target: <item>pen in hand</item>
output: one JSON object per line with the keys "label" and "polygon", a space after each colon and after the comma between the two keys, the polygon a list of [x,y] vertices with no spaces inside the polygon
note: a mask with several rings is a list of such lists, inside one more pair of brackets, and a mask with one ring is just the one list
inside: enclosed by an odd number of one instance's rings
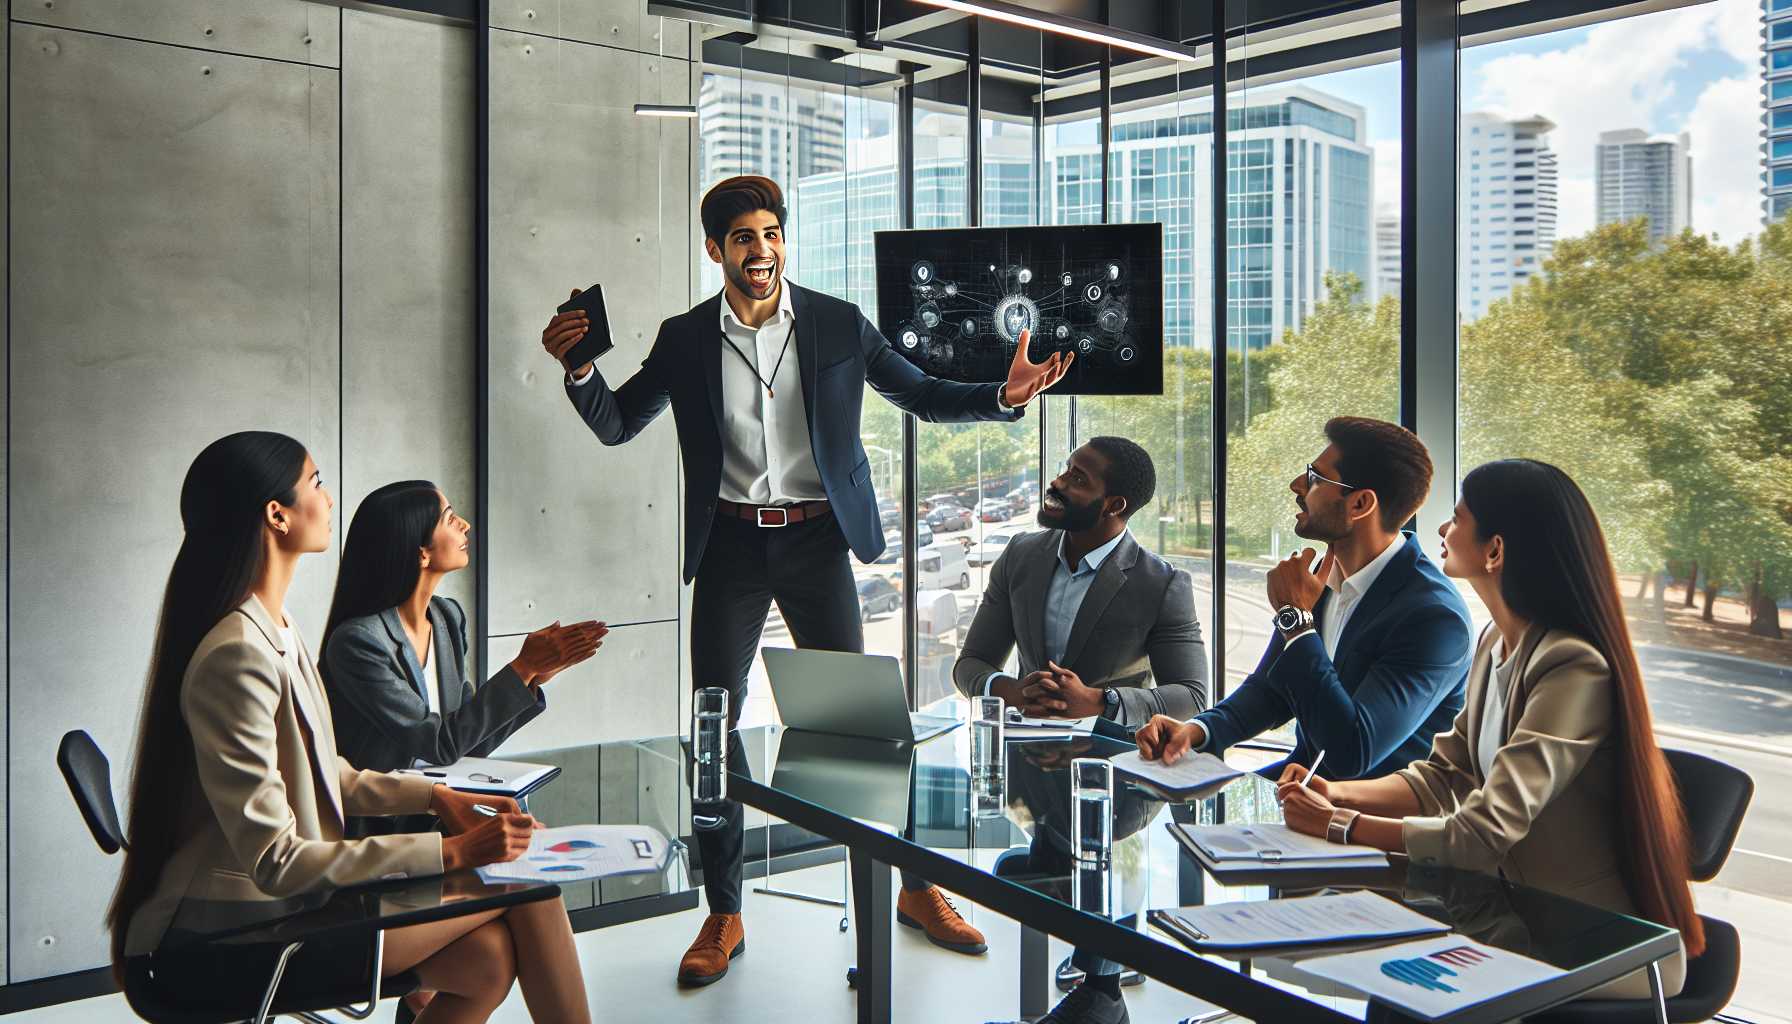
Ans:
{"label": "pen in hand", "polygon": [[1322,761],[1326,751],[1321,750],[1306,773],[1302,778],[1299,784],[1302,789],[1308,788],[1308,783]]}

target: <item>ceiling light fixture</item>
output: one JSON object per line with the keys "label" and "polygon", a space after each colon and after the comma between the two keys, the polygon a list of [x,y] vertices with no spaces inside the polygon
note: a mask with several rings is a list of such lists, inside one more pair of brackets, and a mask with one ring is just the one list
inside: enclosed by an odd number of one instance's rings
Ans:
{"label": "ceiling light fixture", "polygon": [[699,115],[695,105],[687,104],[651,104],[639,103],[634,105],[633,111],[636,115],[658,117],[695,118]]}
{"label": "ceiling light fixture", "polygon": [[1034,10],[1002,0],[918,0],[924,4],[968,14],[980,16],[1181,62],[1195,63],[1199,58],[1193,51],[1144,34]]}

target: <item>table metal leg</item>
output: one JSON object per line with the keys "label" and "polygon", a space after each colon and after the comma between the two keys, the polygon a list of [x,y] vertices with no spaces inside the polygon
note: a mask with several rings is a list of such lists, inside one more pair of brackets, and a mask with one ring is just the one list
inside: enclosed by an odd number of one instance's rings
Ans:
{"label": "table metal leg", "polygon": [[1021,924],[1019,1009],[1021,1017],[1029,1020],[1044,1015],[1050,1008],[1051,966],[1049,956],[1049,935]]}
{"label": "table metal leg", "polygon": [[854,986],[857,993],[859,1024],[887,1024],[892,1020],[891,967],[893,904],[891,869],[888,864],[876,861],[870,855],[855,849],[850,852],[853,909],[857,931],[857,963]]}
{"label": "table metal leg", "polygon": [[1655,1020],[1658,1024],[1668,1024],[1664,990],[1660,972],[1660,965],[1658,960],[1649,964],[1648,973]]}
{"label": "table metal leg", "polygon": [[270,1011],[279,984],[290,959],[304,944],[302,940],[293,942],[284,948],[278,958],[253,1024],[267,1024],[270,1018]]}

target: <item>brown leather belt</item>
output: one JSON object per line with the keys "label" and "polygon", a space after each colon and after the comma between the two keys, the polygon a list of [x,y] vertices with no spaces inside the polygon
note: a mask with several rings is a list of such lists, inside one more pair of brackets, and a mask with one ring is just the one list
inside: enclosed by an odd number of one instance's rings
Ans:
{"label": "brown leather belt", "polygon": [[781,527],[832,514],[830,503],[825,500],[808,501],[787,505],[757,505],[741,504],[718,498],[717,505],[721,513],[730,517],[744,519],[766,528]]}

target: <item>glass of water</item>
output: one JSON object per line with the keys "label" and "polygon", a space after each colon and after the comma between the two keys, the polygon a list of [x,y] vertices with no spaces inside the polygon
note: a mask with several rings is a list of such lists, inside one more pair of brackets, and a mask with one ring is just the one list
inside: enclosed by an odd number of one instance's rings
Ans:
{"label": "glass of water", "polygon": [[719,686],[698,689],[694,695],[691,732],[690,786],[692,797],[692,824],[695,829],[708,830],[720,827],[726,821],[725,802],[727,795],[727,732],[729,712],[729,692]]}
{"label": "glass of water", "polygon": [[1072,842],[1073,857],[1079,861],[1105,863],[1111,858],[1113,781],[1111,762],[1098,758],[1078,758],[1073,760],[1071,768]]}
{"label": "glass of water", "polygon": [[989,790],[1005,784],[1005,754],[1004,731],[1006,709],[1004,700],[997,696],[980,696],[971,701],[971,766],[970,770],[973,792],[981,788]]}

